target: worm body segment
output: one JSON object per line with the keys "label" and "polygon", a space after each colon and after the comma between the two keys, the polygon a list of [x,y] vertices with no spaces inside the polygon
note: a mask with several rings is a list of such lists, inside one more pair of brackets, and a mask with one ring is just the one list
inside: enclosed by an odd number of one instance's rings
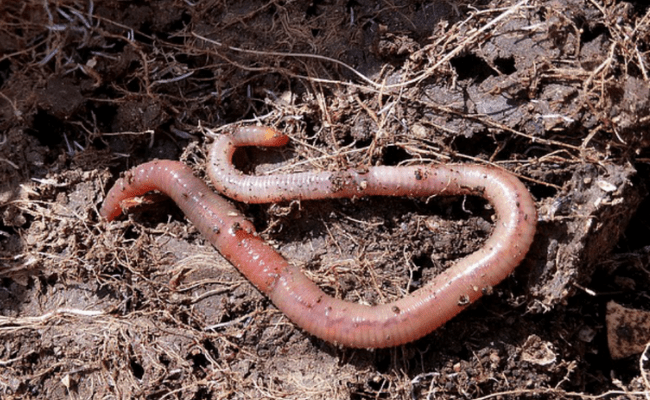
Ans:
{"label": "worm body segment", "polygon": [[291,320],[306,331],[325,340],[350,347],[377,348],[394,346],[415,340],[429,333],[446,322],[507,276],[523,259],[533,240],[537,218],[534,202],[524,185],[513,175],[494,168],[475,165],[387,167],[376,166],[361,170],[252,176],[244,175],[232,165],[232,155],[238,146],[282,146],[288,142],[288,137],[268,127],[238,128],[232,135],[223,135],[216,140],[210,152],[208,172],[216,189],[235,200],[257,203],[302,199],[344,198],[381,195],[388,196],[477,195],[493,204],[497,219],[493,233],[481,249],[460,260],[423,287],[392,303],[370,306],[345,301],[328,296],[296,267],[290,264],[258,236],[252,224],[229,202],[213,192],[182,163],[171,161],[151,161],[128,171],[109,192],[100,211],[102,217],[111,220],[120,214],[122,201],[157,190],[171,197],[188,217],[226,259],[234,265]]}

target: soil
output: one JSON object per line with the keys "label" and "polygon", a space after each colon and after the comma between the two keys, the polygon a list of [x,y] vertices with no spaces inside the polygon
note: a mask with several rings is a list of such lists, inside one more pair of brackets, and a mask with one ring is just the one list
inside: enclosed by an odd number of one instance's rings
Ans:
{"label": "soil", "polygon": [[[649,310],[650,215],[648,206],[650,123],[650,13],[644,3],[608,0],[379,2],[371,1],[135,1],[27,0],[0,4],[0,399],[222,399],[645,398],[649,392],[646,357],[637,354],[614,360],[607,345],[606,304],[612,300],[631,308]],[[383,350],[346,349],[315,338],[297,328],[208,244],[170,201],[157,202],[109,224],[96,213],[105,194],[123,170],[152,159],[180,159],[205,178],[204,163],[212,133],[251,123],[271,124],[292,136],[286,149],[248,149],[237,153],[237,167],[251,174],[421,163],[481,163],[505,168],[524,180],[539,206],[538,234],[524,263],[489,294],[441,328],[414,343]],[[485,202],[472,198],[396,199],[366,198],[259,205],[238,204],[266,239],[330,294],[367,305],[391,301],[417,288],[458,259],[477,250],[491,233],[494,216]]]}

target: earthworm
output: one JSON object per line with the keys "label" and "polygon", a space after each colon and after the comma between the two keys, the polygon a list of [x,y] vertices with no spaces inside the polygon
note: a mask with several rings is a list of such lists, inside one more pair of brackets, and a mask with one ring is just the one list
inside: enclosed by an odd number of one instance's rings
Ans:
{"label": "earthworm", "polygon": [[306,331],[324,340],[349,347],[378,348],[400,345],[420,338],[442,325],[501,281],[523,260],[533,240],[537,217],[534,201],[524,185],[514,175],[495,168],[476,165],[379,166],[333,172],[312,172],[263,176],[246,176],[232,166],[232,156],[238,146],[284,146],[289,137],[269,127],[244,127],[216,139],[210,152],[208,173],[217,190],[234,199],[253,203],[284,201],[294,199],[355,198],[367,196],[399,196],[426,197],[438,195],[473,195],[485,198],[494,208],[497,219],[493,233],[479,250],[460,260],[419,289],[392,303],[370,306],[349,302],[329,296],[259,237],[252,224],[228,201],[213,192],[182,163],[171,161],[151,161],[128,171],[109,192],[100,211],[102,217],[111,220],[120,215],[122,202],[155,190],[170,196],[187,216],[226,259],[236,267],[292,321]]}

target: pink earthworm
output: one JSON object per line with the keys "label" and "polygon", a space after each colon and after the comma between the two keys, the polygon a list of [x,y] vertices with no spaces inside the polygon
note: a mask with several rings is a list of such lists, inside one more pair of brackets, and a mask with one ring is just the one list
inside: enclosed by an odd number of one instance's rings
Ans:
{"label": "pink earthworm", "polygon": [[479,250],[460,260],[419,289],[392,303],[370,306],[349,302],[329,296],[259,237],[252,224],[229,202],[213,192],[182,163],[171,161],[151,161],[128,171],[109,192],[100,211],[102,217],[111,220],[120,215],[122,202],[155,190],[170,196],[187,216],[226,259],[234,265],[292,321],[306,331],[324,340],[349,347],[366,348],[390,347],[416,340],[438,328],[505,278],[524,258],[533,240],[537,217],[534,201],[524,185],[514,175],[495,168],[475,165],[377,166],[333,172],[278,174],[266,176],[248,176],[235,169],[232,163],[232,156],[238,146],[284,146],[289,138],[270,127],[244,127],[216,139],[210,153],[208,172],[217,190],[236,200],[257,203],[302,199],[347,198],[369,196],[400,196],[423,197],[438,195],[475,195],[485,198],[494,208],[497,219],[493,233]]}

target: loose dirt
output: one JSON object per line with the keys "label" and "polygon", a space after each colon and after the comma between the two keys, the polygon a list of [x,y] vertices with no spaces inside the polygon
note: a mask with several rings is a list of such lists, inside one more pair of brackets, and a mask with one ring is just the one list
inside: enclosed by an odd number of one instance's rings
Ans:
{"label": "loose dirt", "polygon": [[[648,174],[650,158],[650,14],[644,3],[594,0],[435,2],[315,1],[44,1],[0,2],[0,398],[19,399],[262,399],[644,398],[650,392],[645,359],[637,355],[613,361],[607,348],[606,304],[612,300],[631,308],[650,310]],[[530,189],[539,207],[539,230],[526,261],[495,290],[431,335],[402,347],[375,351],[346,349],[318,340],[293,325],[206,242],[170,201],[155,202],[115,222],[100,221],[97,211],[104,195],[123,170],[152,159],[181,159],[202,177],[211,131],[222,132],[240,123],[265,123],[287,132],[293,140],[287,149],[249,149],[236,153],[237,167],[252,174],[422,163],[475,163],[496,165],[518,175]],[[239,206],[268,241],[331,295],[366,304],[385,303],[416,289],[442,269],[479,248],[492,231],[493,214],[485,202],[473,198],[361,199]]]}

